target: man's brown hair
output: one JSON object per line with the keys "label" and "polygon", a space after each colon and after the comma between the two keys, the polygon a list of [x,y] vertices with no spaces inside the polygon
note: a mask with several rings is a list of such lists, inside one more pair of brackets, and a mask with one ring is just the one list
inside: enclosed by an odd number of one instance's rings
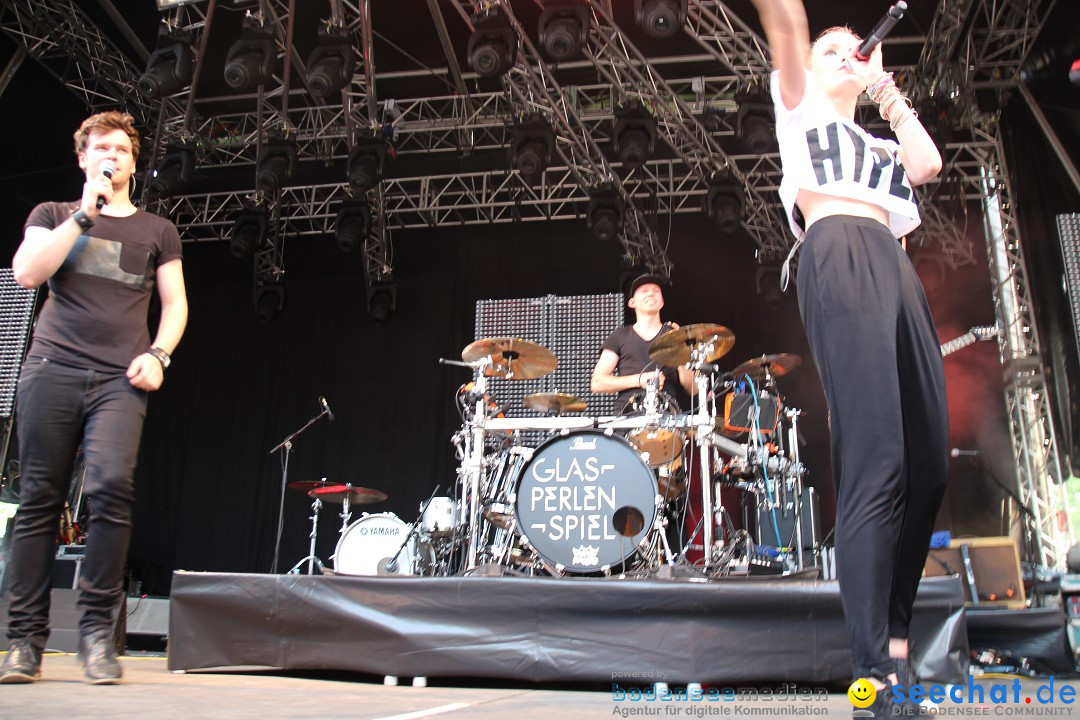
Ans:
{"label": "man's brown hair", "polygon": [[140,148],[139,132],[135,129],[133,116],[127,113],[116,111],[107,111],[92,115],[84,120],[74,135],[75,151],[77,155],[86,152],[89,135],[94,132],[109,132],[113,130],[123,130],[131,140],[133,159],[137,162]]}

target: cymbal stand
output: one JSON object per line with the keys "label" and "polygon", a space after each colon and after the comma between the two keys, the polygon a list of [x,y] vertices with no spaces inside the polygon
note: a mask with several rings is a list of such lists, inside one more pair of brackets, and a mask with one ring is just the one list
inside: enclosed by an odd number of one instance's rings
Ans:
{"label": "cymbal stand", "polygon": [[702,493],[703,541],[703,565],[707,572],[712,563],[714,552],[714,533],[712,471],[712,434],[715,427],[716,410],[714,402],[709,402],[709,379],[705,370],[714,349],[715,337],[710,341],[697,344],[691,351],[691,361],[688,366],[693,370],[698,410],[693,420],[698,444]]}
{"label": "cymbal stand", "polygon": [[312,507],[312,514],[310,518],[312,522],[312,528],[309,537],[310,541],[309,546],[309,554],[300,560],[289,570],[287,574],[298,574],[300,566],[306,561],[308,564],[308,575],[314,574],[314,567],[317,564],[321,573],[323,568],[323,564],[316,554],[316,543],[319,512],[322,506],[321,498],[315,497]]}
{"label": "cymbal stand", "polygon": [[480,485],[483,474],[487,411],[485,402],[488,380],[485,370],[494,365],[493,358],[489,355],[476,361],[467,362],[439,359],[440,364],[458,365],[472,368],[474,373],[473,387],[471,393],[474,403],[473,411],[470,417],[466,417],[463,438],[465,448],[462,455],[462,467],[458,477],[466,484],[464,496],[467,501],[466,518],[468,526],[468,544],[464,572],[477,567],[480,541],[480,510],[479,503]]}
{"label": "cymbal stand", "polygon": [[343,507],[342,512],[338,514],[342,519],[342,525],[340,531],[339,531],[343,538],[348,528],[351,517],[350,507],[351,483],[345,484],[346,490],[343,497]]}
{"label": "cymbal stand", "polygon": [[790,426],[788,430],[789,456],[790,463],[786,473],[792,496],[795,500],[794,505],[794,529],[797,546],[796,551],[797,567],[801,570],[805,568],[803,530],[801,520],[802,516],[803,488],[803,477],[806,471],[800,460],[798,437],[798,419],[801,414],[801,410],[794,408],[786,408],[785,415],[790,421]]}

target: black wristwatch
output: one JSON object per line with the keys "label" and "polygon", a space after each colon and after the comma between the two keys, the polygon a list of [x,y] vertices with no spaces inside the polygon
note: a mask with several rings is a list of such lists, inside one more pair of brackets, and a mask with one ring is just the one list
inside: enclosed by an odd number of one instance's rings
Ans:
{"label": "black wristwatch", "polygon": [[94,222],[82,209],[79,209],[70,216],[74,219],[84,232],[93,226]]}
{"label": "black wristwatch", "polygon": [[169,367],[171,363],[171,356],[161,348],[155,347],[151,347],[146,352],[156,358],[161,363],[163,370]]}

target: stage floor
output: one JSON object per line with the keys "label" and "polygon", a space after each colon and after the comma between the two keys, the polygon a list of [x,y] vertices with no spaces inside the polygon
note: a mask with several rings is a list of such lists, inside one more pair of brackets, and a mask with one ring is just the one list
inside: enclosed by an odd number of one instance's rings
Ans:
{"label": "stage floor", "polygon": [[[42,681],[31,685],[5,685],[0,688],[0,720],[28,720],[66,718],[132,718],[262,720],[284,718],[372,720],[408,720],[431,717],[449,720],[558,718],[562,720],[599,720],[612,717],[733,717],[784,718],[813,717],[839,720],[851,718],[852,707],[842,687],[818,699],[754,700],[741,696],[730,702],[644,702],[614,701],[610,690],[501,685],[489,686],[463,686],[448,680],[433,680],[427,688],[384,687],[379,679],[355,675],[296,675],[189,672],[168,672],[165,657],[122,657],[126,681],[116,686],[86,686],[74,654],[47,654],[44,660]],[[1037,703],[1036,693],[1048,680],[1019,680],[1019,702],[1000,706],[988,701],[959,707],[990,717],[1016,714],[1009,709],[1034,716],[1073,717],[1075,705]],[[1080,683],[1055,679],[1053,685],[1056,697],[1066,685],[1076,693]],[[1011,696],[1013,679],[983,678],[976,685],[1009,684]],[[954,704],[945,704],[942,715],[957,715]],[[806,693],[817,688],[801,686]]]}

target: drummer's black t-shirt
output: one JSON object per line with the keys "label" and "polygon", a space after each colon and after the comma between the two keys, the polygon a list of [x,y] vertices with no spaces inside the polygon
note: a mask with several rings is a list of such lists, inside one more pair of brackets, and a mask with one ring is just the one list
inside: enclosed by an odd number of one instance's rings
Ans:
{"label": "drummer's black t-shirt", "polygon": [[[643,339],[634,329],[631,324],[616,329],[602,345],[602,349],[610,350],[619,356],[615,374],[622,376],[636,375],[644,371],[652,371],[656,369],[656,363],[649,359],[649,347],[653,338]],[[663,366],[663,373],[665,377],[665,393],[678,397],[680,388],[677,368]],[[643,392],[639,389],[627,389],[617,394],[613,409],[615,413],[621,413],[629,400],[635,393]],[[669,323],[663,323],[656,337],[673,329]]]}

